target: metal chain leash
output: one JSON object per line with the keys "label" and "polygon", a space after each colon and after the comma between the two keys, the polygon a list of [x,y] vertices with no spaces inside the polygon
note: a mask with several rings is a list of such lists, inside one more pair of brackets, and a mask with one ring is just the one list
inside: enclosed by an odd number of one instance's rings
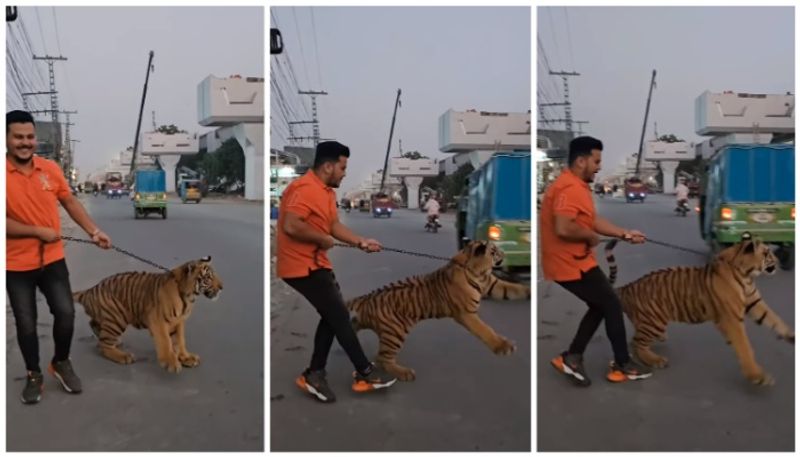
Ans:
{"label": "metal chain leash", "polygon": [[[681,251],[692,253],[701,256],[707,257],[708,253],[700,251],[687,248],[673,244],[669,243],[646,238],[646,242],[670,248]],[[611,241],[624,241],[616,238],[601,238],[600,241],[602,243],[607,243]]]}
{"label": "metal chain leash", "polygon": [[[452,258],[443,257],[412,251],[401,249],[386,247],[385,246],[381,248],[381,251],[385,251],[392,252],[414,256],[433,259],[437,260],[450,261]],[[341,243],[334,243],[334,246],[353,248],[358,249],[358,247],[347,244]]]}
{"label": "metal chain leash", "polygon": [[[170,272],[171,270],[156,263],[136,255],[128,251],[115,246],[111,246],[111,249],[126,255],[158,269],[162,270],[166,272]],[[95,244],[92,240],[81,239],[67,236],[63,236],[59,238],[62,240],[70,241],[87,244]]]}

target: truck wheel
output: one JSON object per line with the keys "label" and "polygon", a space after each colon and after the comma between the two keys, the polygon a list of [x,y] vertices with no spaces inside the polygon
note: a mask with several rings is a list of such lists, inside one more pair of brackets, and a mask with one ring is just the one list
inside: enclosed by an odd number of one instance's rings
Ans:
{"label": "truck wheel", "polygon": [[134,208],[134,215],[135,219],[139,219],[140,217],[140,213],[138,209]]}
{"label": "truck wheel", "polygon": [[162,219],[166,219],[167,217],[167,209],[165,208],[163,209],[162,210]]}
{"label": "truck wheel", "polygon": [[780,268],[784,270],[789,271],[793,270],[794,264],[794,249],[793,245],[782,245],[776,252],[776,256],[778,257]]}

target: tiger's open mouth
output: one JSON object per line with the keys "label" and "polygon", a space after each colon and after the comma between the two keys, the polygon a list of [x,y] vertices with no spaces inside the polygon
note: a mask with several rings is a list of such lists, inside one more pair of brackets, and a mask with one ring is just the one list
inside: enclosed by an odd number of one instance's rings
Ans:
{"label": "tiger's open mouth", "polygon": [[208,290],[204,292],[205,296],[213,301],[216,301],[221,293],[220,291],[216,291]]}
{"label": "tiger's open mouth", "polygon": [[768,274],[773,274],[776,270],[776,266],[774,265],[769,265],[765,268],[765,272]]}

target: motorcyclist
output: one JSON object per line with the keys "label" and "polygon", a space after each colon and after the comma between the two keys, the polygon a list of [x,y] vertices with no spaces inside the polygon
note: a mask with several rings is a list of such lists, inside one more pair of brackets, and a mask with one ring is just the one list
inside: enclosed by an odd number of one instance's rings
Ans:
{"label": "motorcyclist", "polygon": [[684,203],[688,203],[689,188],[686,185],[684,179],[680,179],[677,184],[675,188],[677,204],[676,211],[680,211],[680,209]]}
{"label": "motorcyclist", "polygon": [[425,204],[423,209],[425,209],[427,213],[428,224],[431,224],[435,223],[441,227],[436,220],[438,218],[440,209],[440,205],[435,196],[431,196]]}

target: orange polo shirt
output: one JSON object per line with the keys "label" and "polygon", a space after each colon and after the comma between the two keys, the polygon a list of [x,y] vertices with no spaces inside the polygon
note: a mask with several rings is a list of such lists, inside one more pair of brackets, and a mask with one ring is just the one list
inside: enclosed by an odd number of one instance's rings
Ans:
{"label": "orange polo shirt", "polygon": [[[53,161],[33,156],[33,172],[27,176],[22,172],[7,158],[6,181],[6,205],[7,217],[27,225],[53,228],[59,235],[61,230],[58,208],[58,201],[71,196],[71,191],[60,167]],[[12,238],[6,237],[6,269],[10,271],[25,271],[37,269],[41,267],[40,249],[41,241],[36,238]],[[59,241],[44,244],[44,266],[64,258],[63,242]]]}
{"label": "orange polo shirt", "polygon": [[277,225],[277,275],[281,278],[294,278],[308,276],[311,271],[323,268],[332,269],[332,265],[325,250],[318,250],[317,244],[298,241],[290,237],[283,229],[286,212],[296,214],[317,231],[330,236],[333,223],[338,220],[335,191],[326,185],[314,174],[313,170],[309,170],[306,174],[290,183],[283,192],[279,209],[279,215]]}
{"label": "orange polo shirt", "polygon": [[580,280],[581,272],[585,272],[598,265],[593,251],[587,247],[587,243],[565,241],[556,235],[555,228],[555,215],[561,215],[575,219],[576,223],[582,227],[593,230],[596,215],[590,187],[587,183],[568,170],[564,170],[559,176],[549,187],[545,193],[540,212],[540,239],[542,256],[541,261],[545,279],[557,281],[565,281]]}

